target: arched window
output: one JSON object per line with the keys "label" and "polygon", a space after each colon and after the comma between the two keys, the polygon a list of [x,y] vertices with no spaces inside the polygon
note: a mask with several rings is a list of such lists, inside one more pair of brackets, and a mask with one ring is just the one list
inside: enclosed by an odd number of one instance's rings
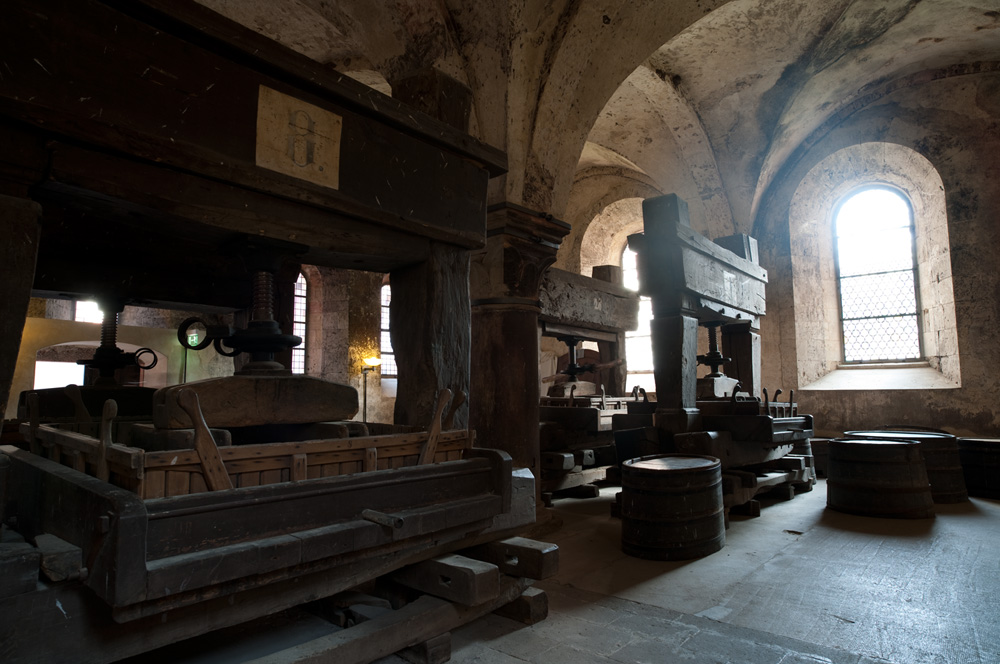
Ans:
{"label": "arched window", "polygon": [[[649,297],[641,296],[639,305],[637,330],[625,332],[626,342],[625,354],[627,365],[627,376],[626,389],[630,390],[637,385],[649,392],[655,392],[655,379],[654,381],[650,321],[652,317],[652,304]],[[637,291],[639,286],[636,253],[626,246],[621,254],[621,261],[623,276],[623,284],[626,288]]]}
{"label": "arched window", "polygon": [[293,334],[302,338],[302,343],[292,349],[292,364],[291,369],[293,374],[305,374],[306,343],[307,285],[305,276],[300,273],[294,287],[293,316]]}
{"label": "arched window", "polygon": [[398,371],[390,335],[390,317],[391,287],[388,283],[384,283],[381,288],[380,295],[381,308],[380,317],[380,352],[381,360],[380,373],[383,378],[394,378],[398,376]]}
{"label": "arched window", "polygon": [[893,362],[922,359],[920,309],[918,305],[918,284],[913,217],[909,203],[897,190],[884,187],[871,187],[850,194],[838,208],[834,221],[838,284],[840,294],[843,359],[844,363]]}

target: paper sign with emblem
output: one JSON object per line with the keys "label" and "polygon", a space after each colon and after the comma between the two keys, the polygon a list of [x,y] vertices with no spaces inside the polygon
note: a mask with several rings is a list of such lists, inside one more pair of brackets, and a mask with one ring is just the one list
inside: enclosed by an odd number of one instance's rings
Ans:
{"label": "paper sign with emblem", "polygon": [[339,187],[339,166],[342,125],[342,117],[336,114],[264,86],[259,86],[257,126],[256,164],[261,167],[300,179],[336,189]]}

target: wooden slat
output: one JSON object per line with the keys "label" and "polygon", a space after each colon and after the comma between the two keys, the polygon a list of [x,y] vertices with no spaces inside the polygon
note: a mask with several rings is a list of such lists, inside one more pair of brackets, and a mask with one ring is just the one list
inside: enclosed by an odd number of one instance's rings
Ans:
{"label": "wooden slat", "polygon": [[363,468],[366,471],[372,471],[377,468],[378,454],[377,447],[366,448]]}
{"label": "wooden slat", "polygon": [[160,498],[165,496],[165,481],[166,471],[158,471],[147,472],[145,476],[144,492],[140,495],[144,499]]}
{"label": "wooden slat", "polygon": [[199,493],[206,492],[209,490],[202,473],[198,472],[195,472],[190,474],[190,493]]}
{"label": "wooden slat", "polygon": [[281,469],[273,470],[262,471],[260,474],[260,485],[276,484],[282,482]]}
{"label": "wooden slat", "polygon": [[[65,449],[76,450],[96,458],[99,441],[95,438],[71,431],[62,430],[51,425],[39,425],[34,433],[40,445],[57,445]],[[143,467],[144,450],[113,444],[107,449],[107,458],[109,463],[125,468],[138,469]],[[30,424],[21,424],[21,433],[30,440],[32,434]]]}
{"label": "wooden slat", "polygon": [[[304,441],[246,445],[220,448],[219,453],[224,462],[243,459],[289,455],[302,452],[311,454],[352,450],[363,450],[370,447],[382,448],[388,446],[414,444],[422,445],[427,439],[427,432],[409,434],[395,434],[343,439],[323,439]],[[160,466],[197,463],[197,455],[193,450],[146,452],[145,459],[147,468]],[[472,438],[468,429],[446,432],[442,432],[438,440],[439,447],[446,443],[460,441],[467,441],[471,444]]]}
{"label": "wooden slat", "polygon": [[433,462],[440,436],[442,425],[442,417],[452,396],[451,390],[445,388],[439,391],[436,407],[426,441],[424,444],[419,457],[419,465]]}
{"label": "wooden slat", "polygon": [[258,486],[260,483],[260,472],[245,472],[239,474],[239,487]]}
{"label": "wooden slat", "polygon": [[307,470],[308,466],[307,461],[307,455],[303,453],[292,455],[291,472],[290,481],[301,481],[307,479]]}
{"label": "wooden slat", "polygon": [[166,474],[166,485],[165,489],[167,497],[186,495],[190,494],[190,483],[191,473],[184,472],[168,471]]}

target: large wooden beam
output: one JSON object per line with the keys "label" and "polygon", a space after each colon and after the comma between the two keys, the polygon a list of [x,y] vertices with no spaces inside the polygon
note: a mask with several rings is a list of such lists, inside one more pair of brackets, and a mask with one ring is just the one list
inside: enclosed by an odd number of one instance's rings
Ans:
{"label": "large wooden beam", "polygon": [[[354,83],[349,79],[190,1],[157,3],[46,0],[9,2],[0,31],[8,74],[0,91],[0,115],[42,129],[51,137],[64,136],[102,150],[331,211],[345,212],[385,227],[472,248],[484,242],[486,185],[491,173],[504,170],[504,155],[437,121]],[[248,42],[255,44],[251,54],[243,50]]]}

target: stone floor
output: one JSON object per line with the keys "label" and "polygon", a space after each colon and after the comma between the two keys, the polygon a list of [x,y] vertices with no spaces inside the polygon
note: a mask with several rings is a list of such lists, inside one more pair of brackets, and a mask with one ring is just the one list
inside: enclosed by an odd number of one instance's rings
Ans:
{"label": "stone floor", "polygon": [[[976,499],[960,505],[938,505],[936,519],[909,521],[848,516],[825,510],[825,487],[821,479],[815,490],[788,502],[766,505],[759,519],[733,517],[724,549],[702,559],[682,563],[650,562],[621,554],[619,522],[608,515],[616,489],[603,489],[600,498],[558,500],[553,508],[563,527],[539,538],[560,545],[560,574],[538,584],[548,592],[551,612],[546,620],[530,627],[491,615],[454,632],[452,661],[458,664],[664,663],[801,664],[811,663],[1000,664],[1000,538],[1000,502]],[[403,661],[393,656],[383,663]]]}

